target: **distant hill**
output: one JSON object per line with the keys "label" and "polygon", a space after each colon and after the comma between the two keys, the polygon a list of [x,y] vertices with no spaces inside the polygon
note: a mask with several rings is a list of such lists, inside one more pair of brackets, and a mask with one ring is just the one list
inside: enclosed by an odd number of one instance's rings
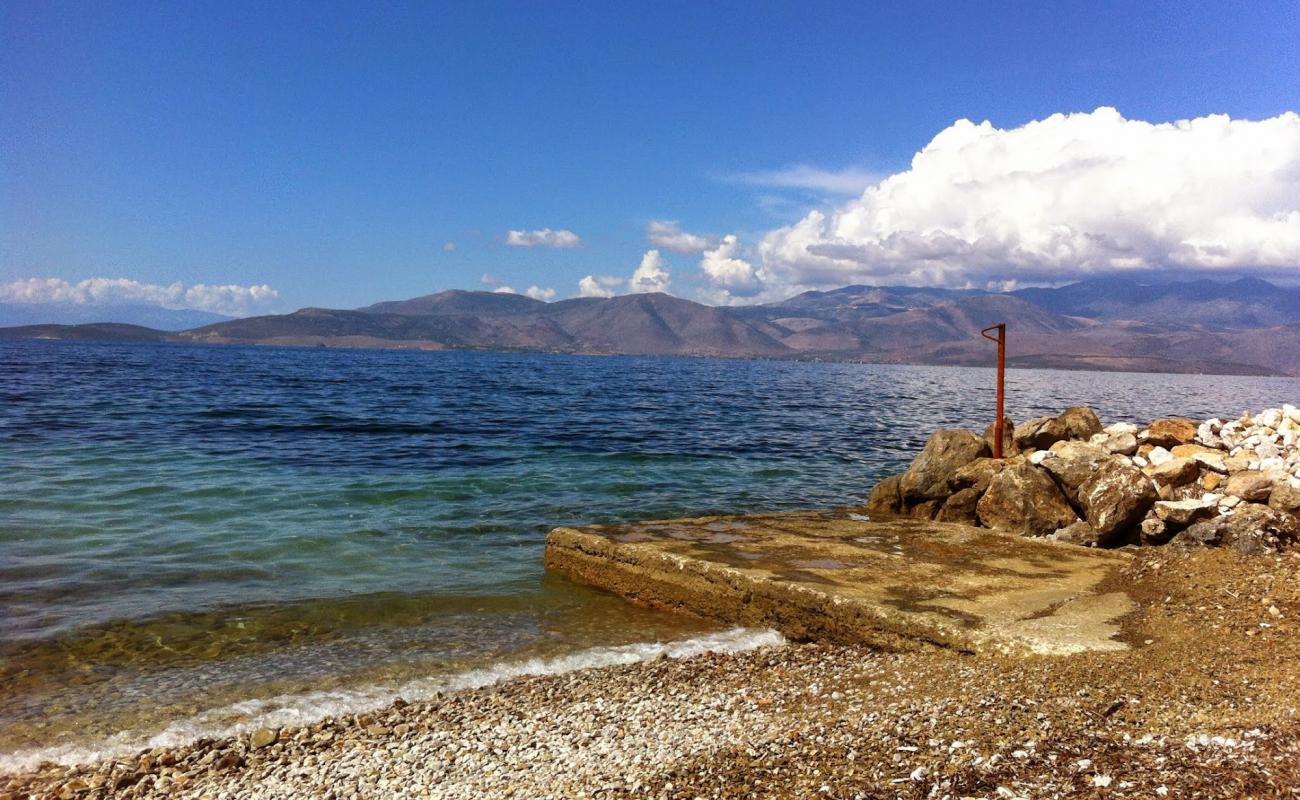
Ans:
{"label": "distant hill", "polygon": [[574,299],[548,303],[513,294],[454,290],[352,310],[307,308],[292,313],[223,321],[177,332],[107,325],[69,326],[48,325],[0,329],[0,336],[147,341],[407,348],[442,350],[518,350],[568,353],[837,359],[892,363],[989,365],[993,346],[979,337],[980,329],[1002,321],[1009,325],[1008,359],[1013,366],[1157,371],[1300,375],[1300,294],[1256,279],[1223,284],[1206,281],[1152,286],[1121,278],[1088,280],[1055,289],[1028,289],[1007,293],[925,288],[852,286],[828,292],[807,292],[778,303],[744,307],[712,307],[660,293]]}
{"label": "distant hill", "polygon": [[435,315],[444,316],[499,316],[520,314],[538,311],[545,307],[546,303],[521,295],[512,293],[457,290],[449,290],[407,300],[381,302],[357,310],[365,313],[380,314],[386,313],[413,316]]}
{"label": "distant hill", "polygon": [[1242,278],[1225,284],[1206,280],[1161,284],[1146,284],[1129,278],[1107,277],[1086,280],[1059,288],[1029,288],[1016,291],[1011,294],[1057,313],[1082,316],[1100,320],[1134,320],[1155,323],[1241,330],[1281,325],[1300,321],[1300,289],[1286,289],[1256,278]]}
{"label": "distant hill", "polygon": [[78,341],[130,342],[160,342],[167,341],[173,336],[167,332],[140,326],[112,323],[90,323],[77,325],[47,324],[0,328],[0,337],[17,338],[52,339]]}
{"label": "distant hill", "polygon": [[67,303],[60,304],[0,303],[0,327],[48,324],[78,325],[93,323],[113,323],[134,325],[169,331],[180,331],[231,319],[219,314],[188,309],[170,309],[140,304],[120,304],[101,306]]}

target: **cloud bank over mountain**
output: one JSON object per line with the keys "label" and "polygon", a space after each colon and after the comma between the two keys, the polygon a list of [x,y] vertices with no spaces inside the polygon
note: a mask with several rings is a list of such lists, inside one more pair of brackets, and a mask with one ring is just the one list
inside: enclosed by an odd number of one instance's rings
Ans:
{"label": "cloud bank over mountain", "polygon": [[104,306],[131,304],[149,305],[167,309],[192,309],[230,316],[244,316],[266,308],[280,298],[278,291],[266,284],[248,286],[195,284],[187,286],[179,282],[164,286],[122,278],[92,278],[73,283],[60,278],[37,278],[33,277],[0,284],[0,302],[39,305]]}
{"label": "cloud bank over mountain", "polygon": [[1260,121],[1235,120],[1221,114],[1161,124],[1126,119],[1112,107],[1087,113],[1059,114],[1009,130],[962,119],[941,132],[913,158],[910,169],[890,176],[867,189],[861,197],[828,211],[812,210],[795,224],[769,232],[757,247],[768,282],[793,287],[822,287],[856,283],[897,283],[952,286],[1003,286],[1017,282],[1055,283],[1092,274],[1174,269],[1199,272],[1250,268],[1277,274],[1300,274],[1300,115],[1291,112]]}

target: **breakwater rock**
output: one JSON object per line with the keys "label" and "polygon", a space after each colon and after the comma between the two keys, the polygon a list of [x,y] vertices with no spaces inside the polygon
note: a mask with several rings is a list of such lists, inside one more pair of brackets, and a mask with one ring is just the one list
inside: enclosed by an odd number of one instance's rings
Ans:
{"label": "breakwater rock", "polygon": [[934,433],[906,472],[882,480],[868,497],[868,513],[961,523],[1097,547],[1140,545],[1184,547],[1229,547],[1244,553],[1272,552],[1300,545],[1300,408],[1288,404],[1231,420],[1156,419],[1143,428],[1126,422],[1104,426],[1092,410],[1082,406],[1015,425],[1008,418],[1004,423],[1004,458],[992,459],[993,425],[981,435],[967,431],[942,430]]}

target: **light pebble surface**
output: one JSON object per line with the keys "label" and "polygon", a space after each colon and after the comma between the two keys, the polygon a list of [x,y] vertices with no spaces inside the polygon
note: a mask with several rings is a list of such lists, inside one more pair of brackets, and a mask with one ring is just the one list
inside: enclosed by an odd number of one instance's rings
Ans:
{"label": "light pebble surface", "polygon": [[52,766],[0,780],[4,797],[364,798],[883,797],[1295,797],[1300,785],[1300,635],[1300,556],[1248,557],[1219,550],[1184,555],[1147,551],[1122,578],[1139,602],[1131,650],[1066,657],[974,657],[936,650],[897,654],[807,644],[648,662],[518,680],[278,733],[277,741],[252,750],[249,737],[211,741],[78,768]]}

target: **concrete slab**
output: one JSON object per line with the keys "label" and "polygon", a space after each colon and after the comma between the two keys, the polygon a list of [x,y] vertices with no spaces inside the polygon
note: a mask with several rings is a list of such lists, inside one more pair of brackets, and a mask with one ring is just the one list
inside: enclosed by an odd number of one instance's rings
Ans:
{"label": "concrete slab", "polygon": [[1057,654],[1124,649],[1122,619],[1136,606],[1114,577],[1129,555],[1013,536],[961,525],[901,519],[876,521],[846,510],[672,520],[554,529],[547,538],[546,566],[574,580],[619,594],[633,602],[737,624],[774,627],[793,638],[865,643],[893,650],[936,646],[974,652],[1023,652]]}

